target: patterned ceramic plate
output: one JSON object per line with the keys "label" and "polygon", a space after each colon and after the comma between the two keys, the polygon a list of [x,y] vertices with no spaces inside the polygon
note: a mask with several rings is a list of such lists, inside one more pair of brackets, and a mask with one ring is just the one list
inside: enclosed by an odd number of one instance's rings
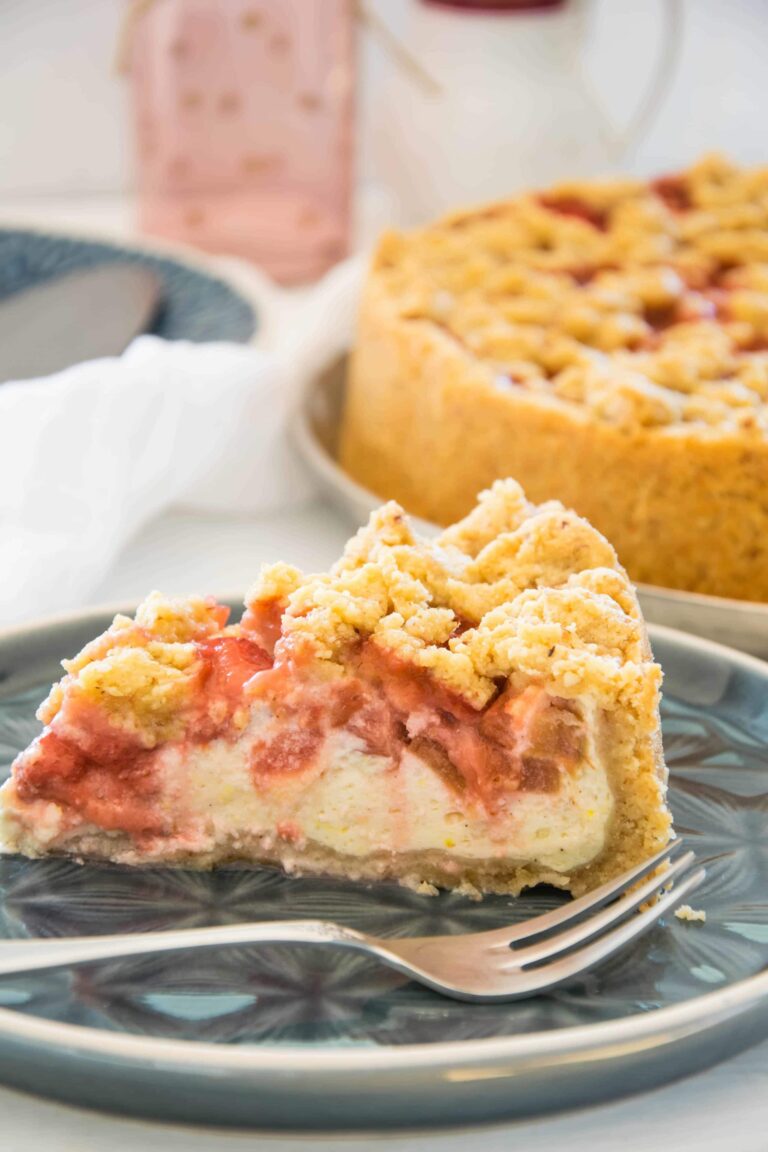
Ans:
{"label": "patterned ceramic plate", "polygon": [[[491,1006],[450,1002],[366,960],[338,952],[287,946],[129,959],[0,980],[0,1076],[9,1083],[72,1102],[164,1118],[295,1128],[338,1128],[450,1123],[515,1116],[583,1104],[643,1089],[712,1064],[768,1035],[768,664],[669,630],[655,629],[654,648],[665,669],[664,732],[675,821],[709,871],[695,902],[708,912],[705,926],[669,919],[615,960],[573,985],[532,1000]],[[209,874],[167,870],[138,870],[6,857],[0,860],[0,937],[139,931],[275,918],[326,917],[384,936],[474,931],[514,922],[551,907],[562,897],[543,889],[521,899],[491,898],[477,904],[453,894],[430,898],[390,885],[368,888],[320,880],[289,880],[274,871],[225,869]],[[107,623],[104,613],[68,618],[0,637],[0,765],[3,771],[38,728],[33,711],[62,657]]]}

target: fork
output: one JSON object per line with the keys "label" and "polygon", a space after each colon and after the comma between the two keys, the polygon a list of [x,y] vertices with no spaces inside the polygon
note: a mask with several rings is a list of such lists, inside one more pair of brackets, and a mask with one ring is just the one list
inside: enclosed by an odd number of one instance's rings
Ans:
{"label": "fork", "polygon": [[[514,926],[468,934],[387,939],[374,937],[332,922],[313,920],[254,923],[130,934],[36,939],[13,939],[0,942],[0,976],[93,961],[187,949],[274,943],[310,944],[341,947],[362,952],[431,989],[455,999],[479,1002],[505,1001],[532,996],[572,980],[595,967],[643,933],[700,884],[706,875],[703,867],[690,871],[696,859],[690,850],[678,856],[682,841],[675,840],[644,862],[584,896],[554,910]],[[655,894],[659,898],[635,915],[630,915]],[[656,871],[665,860],[669,864],[663,871]],[[674,888],[658,893],[674,880]]]}

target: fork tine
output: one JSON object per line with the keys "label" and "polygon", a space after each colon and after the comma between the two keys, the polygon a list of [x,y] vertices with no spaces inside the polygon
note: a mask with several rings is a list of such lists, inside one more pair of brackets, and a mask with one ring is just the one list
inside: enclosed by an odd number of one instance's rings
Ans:
{"label": "fork tine", "polygon": [[676,852],[683,844],[683,840],[679,838],[670,842],[647,860],[585,895],[553,911],[528,920],[516,926],[490,930],[483,934],[489,942],[495,937],[498,941],[510,944],[523,940],[527,940],[579,918],[602,906],[653,870],[666,858]]}
{"label": "fork tine", "polygon": [[[688,870],[695,860],[695,854],[691,850],[676,859],[661,875],[651,875],[647,880],[595,915],[581,920],[576,925],[533,945],[512,951],[512,962],[514,966],[521,968],[564,951],[602,932],[620,921],[644,902],[655,891],[681,873]],[[494,944],[493,950],[500,949],[506,945]]]}
{"label": "fork tine", "polygon": [[599,964],[629,942],[643,933],[686,895],[697,887],[705,879],[706,871],[701,867],[677,883],[674,889],[664,895],[651,907],[627,920],[622,924],[596,941],[562,958],[535,968],[509,972],[511,983],[505,994],[506,998],[530,995],[538,991],[544,991],[568,981]]}

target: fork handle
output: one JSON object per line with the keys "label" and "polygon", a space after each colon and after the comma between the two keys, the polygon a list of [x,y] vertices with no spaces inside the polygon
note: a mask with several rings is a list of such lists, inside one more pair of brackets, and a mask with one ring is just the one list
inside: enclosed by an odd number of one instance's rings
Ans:
{"label": "fork handle", "polygon": [[0,941],[0,975],[26,972],[91,961],[196,948],[273,943],[302,943],[343,947],[378,953],[376,942],[360,933],[332,922],[308,920],[260,923],[248,923],[199,928],[127,934],[56,938],[15,939]]}

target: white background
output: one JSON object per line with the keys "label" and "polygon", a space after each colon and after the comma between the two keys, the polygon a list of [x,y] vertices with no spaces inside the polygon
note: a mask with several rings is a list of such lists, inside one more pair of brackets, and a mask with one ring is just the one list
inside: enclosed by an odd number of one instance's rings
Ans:
{"label": "white background", "polygon": [[[69,194],[115,194],[126,190],[131,184],[126,82],[115,74],[113,61],[125,0],[0,0],[0,199]],[[679,166],[706,150],[727,150],[737,159],[760,162],[768,159],[768,130],[764,119],[768,101],[768,4],[763,0],[685,0],[685,46],[680,68],[661,118],[627,165],[641,171]],[[594,20],[586,59],[590,73],[617,122],[623,122],[635,106],[660,33],[660,7],[667,0],[592,0]],[[387,108],[381,98],[386,71],[391,65],[367,33],[361,40],[362,101],[359,122],[359,173],[362,184],[375,183],[379,175],[377,132]],[[368,0],[370,4],[395,32],[403,31],[408,0]]]}

